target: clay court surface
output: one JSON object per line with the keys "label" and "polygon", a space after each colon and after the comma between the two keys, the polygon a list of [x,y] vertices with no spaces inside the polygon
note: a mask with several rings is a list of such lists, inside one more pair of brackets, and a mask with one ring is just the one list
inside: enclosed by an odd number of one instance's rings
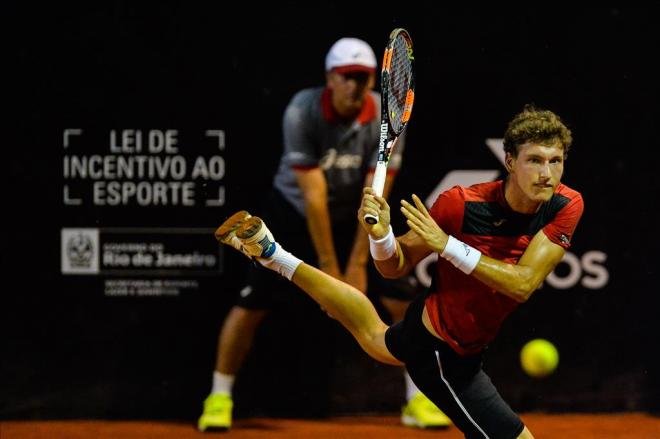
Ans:
{"label": "clay court surface", "polygon": [[[357,417],[342,417],[317,420],[258,418],[236,420],[232,430],[224,433],[198,433],[191,423],[181,422],[118,421],[5,421],[0,423],[0,439],[80,439],[84,438],[105,439],[152,439],[178,439],[219,437],[224,438],[327,438],[335,439],[370,438],[424,438],[457,439],[464,437],[455,429],[423,431],[402,427],[395,416],[361,416]],[[634,413],[635,414],[569,415],[528,414],[521,416],[537,439],[550,438],[609,439],[660,439],[660,417]]]}

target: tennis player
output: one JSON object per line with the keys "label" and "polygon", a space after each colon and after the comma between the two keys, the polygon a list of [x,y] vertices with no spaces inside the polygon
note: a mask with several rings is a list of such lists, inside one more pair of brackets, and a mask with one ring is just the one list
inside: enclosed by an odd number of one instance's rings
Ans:
{"label": "tennis player", "polygon": [[441,194],[429,212],[419,198],[413,195],[412,202],[401,201],[401,209],[411,230],[396,239],[389,224],[390,208],[385,199],[374,195],[372,188],[365,188],[358,219],[366,213],[378,214],[380,221],[376,225],[363,224],[371,239],[371,253],[380,272],[390,278],[405,275],[422,259],[433,252],[439,255],[433,284],[426,295],[412,302],[403,321],[388,327],[379,317],[370,301],[356,289],[306,264],[279,245],[259,218],[231,219],[218,229],[218,238],[294,282],[349,331],[368,354],[386,364],[406,364],[412,378],[422,391],[447,414],[467,438],[533,438],[532,434],[499,394],[482,368],[484,348],[494,339],[503,320],[520,304],[528,300],[563,257],[583,211],[581,194],[561,183],[565,160],[572,140],[570,131],[554,113],[528,106],[508,124],[504,142],[508,175],[505,180],[479,184],[467,188],[455,187]]}

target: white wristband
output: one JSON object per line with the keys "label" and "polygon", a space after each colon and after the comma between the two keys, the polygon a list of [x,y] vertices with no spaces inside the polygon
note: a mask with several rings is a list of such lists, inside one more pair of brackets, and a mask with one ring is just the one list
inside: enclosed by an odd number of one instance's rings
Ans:
{"label": "white wristband", "polygon": [[472,272],[480,260],[481,252],[478,250],[449,235],[447,244],[441,255],[444,258],[450,262],[456,267],[468,275]]}
{"label": "white wristband", "polygon": [[391,224],[388,231],[385,237],[375,240],[369,235],[370,248],[370,252],[374,260],[385,260],[391,257],[396,254],[396,241]]}

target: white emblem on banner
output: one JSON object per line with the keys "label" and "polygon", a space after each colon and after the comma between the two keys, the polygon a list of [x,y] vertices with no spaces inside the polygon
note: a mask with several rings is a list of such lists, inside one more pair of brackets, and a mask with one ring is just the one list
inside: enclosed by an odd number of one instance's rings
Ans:
{"label": "white emblem on banner", "polygon": [[65,228],[61,230],[61,270],[63,274],[99,274],[99,233],[98,229],[85,228],[75,229]]}

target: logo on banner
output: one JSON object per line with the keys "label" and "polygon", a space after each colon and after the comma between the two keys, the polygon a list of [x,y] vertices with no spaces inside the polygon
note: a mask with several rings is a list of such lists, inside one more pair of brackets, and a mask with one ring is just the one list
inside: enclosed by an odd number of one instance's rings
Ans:
{"label": "logo on banner", "polygon": [[98,229],[62,229],[61,234],[61,247],[62,255],[61,259],[62,263],[61,270],[63,274],[99,274],[99,234]]}

